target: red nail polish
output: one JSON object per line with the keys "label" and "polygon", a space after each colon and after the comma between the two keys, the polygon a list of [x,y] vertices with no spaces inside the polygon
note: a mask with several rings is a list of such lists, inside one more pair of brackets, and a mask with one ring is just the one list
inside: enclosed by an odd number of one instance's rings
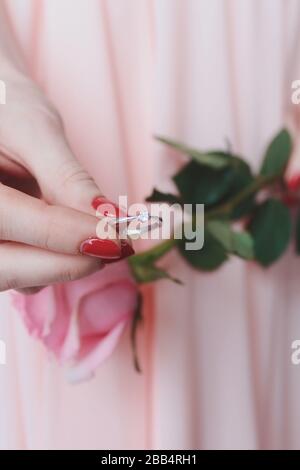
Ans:
{"label": "red nail polish", "polygon": [[84,241],[83,241],[80,247],[80,253],[84,254],[110,260],[117,259],[121,258],[121,249],[116,243],[109,239],[90,238]]}
{"label": "red nail polish", "polygon": [[92,202],[92,207],[96,210],[99,215],[114,217],[120,217],[120,215],[123,215],[119,207],[114,203],[110,201],[103,196],[100,196],[95,198]]}
{"label": "red nail polish", "polygon": [[104,264],[110,264],[124,259],[135,254],[135,251],[129,243],[123,240],[123,242],[121,239],[121,258],[117,259],[107,259],[103,260]]}

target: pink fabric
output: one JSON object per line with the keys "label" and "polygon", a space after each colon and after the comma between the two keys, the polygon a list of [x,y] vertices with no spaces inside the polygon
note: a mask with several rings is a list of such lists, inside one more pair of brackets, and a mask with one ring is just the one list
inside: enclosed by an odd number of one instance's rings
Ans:
{"label": "pink fabric", "polygon": [[[290,107],[291,80],[298,79],[295,58],[300,49],[299,4],[297,0],[129,0],[120,2],[107,0],[8,0],[8,4],[17,35],[35,75],[62,113],[73,149],[107,195],[114,199],[120,194],[129,194],[131,202],[142,200],[154,185],[169,190],[168,176],[182,163],[181,157],[172,155],[152,139],[153,134],[164,134],[203,148],[225,146],[225,137],[230,140],[235,151],[248,155],[254,168],[258,166],[266,142],[287,120]],[[54,362],[49,360],[40,344],[28,336],[19,319],[12,312],[8,294],[1,294],[0,331],[8,346],[8,366],[0,368],[0,398],[2,404],[0,422],[0,447],[5,448],[274,448],[300,448],[300,371],[290,363],[290,345],[300,335],[299,296],[299,261],[289,254],[268,271],[234,259],[217,273],[206,275],[192,271],[174,253],[165,262],[185,283],[183,288],[164,281],[147,290],[146,321],[139,341],[144,373],[137,376],[132,367],[128,336],[124,336],[118,349],[99,369],[95,379],[77,387],[66,383],[63,370]]]}

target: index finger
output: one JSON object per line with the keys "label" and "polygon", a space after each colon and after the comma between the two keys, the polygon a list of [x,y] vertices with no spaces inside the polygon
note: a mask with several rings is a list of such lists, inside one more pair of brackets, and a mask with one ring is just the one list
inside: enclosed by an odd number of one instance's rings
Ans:
{"label": "index finger", "polygon": [[51,205],[4,185],[0,183],[0,239],[19,242],[57,252],[68,254],[77,254],[81,253],[106,259],[117,259],[121,257],[120,244],[116,232],[109,231],[108,238],[99,239],[96,234],[98,219],[91,215],[69,208]]}

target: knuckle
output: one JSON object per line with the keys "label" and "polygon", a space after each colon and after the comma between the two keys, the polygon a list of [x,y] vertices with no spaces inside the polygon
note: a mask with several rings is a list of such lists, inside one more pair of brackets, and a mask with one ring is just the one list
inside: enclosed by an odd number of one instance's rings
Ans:
{"label": "knuckle", "polygon": [[42,232],[40,239],[37,244],[39,246],[40,246],[45,249],[51,251],[52,247],[52,231],[51,224],[52,226],[51,220],[49,220],[45,228]]}
{"label": "knuckle", "polygon": [[4,291],[17,289],[19,287],[19,283],[17,278],[15,277],[11,277],[1,273],[0,276],[0,292],[4,292]]}
{"label": "knuckle", "polygon": [[68,282],[78,280],[95,272],[103,268],[104,266],[101,260],[90,259],[80,258],[76,264],[61,272],[60,278],[60,282]]}
{"label": "knuckle", "polygon": [[52,213],[51,206],[46,206],[48,205],[44,204],[39,207],[40,213],[40,229],[36,231],[36,244],[41,247],[47,250],[52,250],[54,241],[53,240],[54,236],[53,235],[55,228],[55,218]]}
{"label": "knuckle", "polygon": [[2,242],[0,245],[0,257],[1,261],[0,276],[0,292],[2,292],[13,289],[16,289],[20,287],[20,280],[19,280],[15,270],[14,264],[11,259],[10,254],[9,244],[6,242]]}
{"label": "knuckle", "polygon": [[10,277],[6,279],[6,290],[18,289],[17,288],[19,287],[19,283],[17,278],[15,277]]}
{"label": "knuckle", "polygon": [[82,277],[82,275],[79,270],[72,268],[71,269],[67,269],[61,273],[60,280],[60,282],[69,282],[74,281]]}
{"label": "knuckle", "polygon": [[62,174],[62,183],[64,187],[75,184],[88,182],[89,184],[92,180],[93,181],[89,174],[75,161],[73,162],[68,162],[63,169]]}

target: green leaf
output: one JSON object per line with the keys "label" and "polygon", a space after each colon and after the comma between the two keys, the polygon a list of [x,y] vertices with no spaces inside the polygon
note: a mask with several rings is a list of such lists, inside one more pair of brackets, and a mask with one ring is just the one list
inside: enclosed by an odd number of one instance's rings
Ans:
{"label": "green leaf", "polygon": [[258,207],[249,226],[249,230],[253,237],[254,241],[254,250],[257,261],[264,266],[268,266],[278,259],[280,257],[287,247],[291,236],[292,224],[289,210],[285,205],[278,200],[274,199],[269,199]]}
{"label": "green leaf", "polygon": [[[224,204],[237,194],[247,186],[252,183],[254,179],[249,166],[245,161],[240,158],[235,156],[231,156],[231,166],[222,170],[216,170],[199,165],[192,161],[185,165],[173,178],[174,181],[181,195],[181,199],[186,203],[194,204],[201,203],[209,207]],[[231,215],[232,218],[239,218],[247,213],[253,208],[254,202],[254,195],[251,195],[236,206]]]}
{"label": "green leaf", "polygon": [[[231,184],[228,192],[222,202],[226,202],[236,195],[242,190],[253,182],[254,178],[251,172],[250,166],[246,162],[240,158],[236,157],[232,157],[233,163],[234,171]],[[235,207],[236,208],[232,211],[231,218],[233,219],[237,219],[247,214],[253,209],[254,205],[255,196],[256,195],[252,194]]]}
{"label": "green leaf", "polygon": [[254,241],[252,237],[248,232],[244,231],[240,232],[233,232],[233,250],[236,255],[244,259],[249,260],[253,259],[254,257]]}
{"label": "green leaf", "polygon": [[152,194],[146,198],[146,201],[149,202],[166,202],[171,204],[180,203],[180,199],[176,196],[170,193],[164,193],[159,191],[154,188]]}
{"label": "green leaf", "polygon": [[296,248],[296,252],[299,256],[300,254],[300,209],[299,209],[297,214],[296,223],[295,232],[296,230],[295,236]]}
{"label": "green leaf", "polygon": [[200,165],[193,161],[191,161],[184,166],[173,178],[174,181],[181,195],[183,202],[192,204],[201,203],[211,206],[217,203],[225,196],[229,189],[234,175],[233,169],[229,167],[219,171]]}
{"label": "green leaf", "polygon": [[211,271],[215,270],[223,264],[228,258],[225,250],[222,244],[207,230],[205,230],[205,239],[203,248],[199,250],[185,250],[185,239],[178,241],[178,248],[180,253],[189,264],[193,267],[199,270],[207,271]]}
{"label": "green leaf", "polygon": [[260,173],[264,176],[270,176],[270,177],[282,174],[285,169],[290,157],[292,148],[292,141],[289,132],[285,129],[284,129],[272,140],[267,149],[261,169]]}
{"label": "green leaf", "polygon": [[231,227],[229,221],[217,220],[212,220],[207,222],[207,230],[222,244],[224,248],[228,253],[232,253],[245,259],[253,259],[254,255],[254,244],[253,240],[251,236],[248,232],[244,231],[234,231]]}
{"label": "green leaf", "polygon": [[200,164],[212,168],[217,169],[221,169],[226,167],[230,165],[230,159],[228,158],[230,154],[225,153],[227,152],[218,151],[202,152],[196,149],[191,148],[180,142],[172,140],[168,138],[157,136],[156,139],[161,142],[169,146],[178,151],[191,157],[195,161]]}

